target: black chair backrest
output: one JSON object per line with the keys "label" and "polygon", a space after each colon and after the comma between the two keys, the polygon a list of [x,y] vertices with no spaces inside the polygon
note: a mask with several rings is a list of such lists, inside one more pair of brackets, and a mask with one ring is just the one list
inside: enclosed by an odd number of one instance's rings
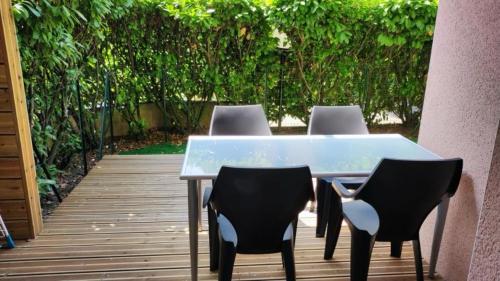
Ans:
{"label": "black chair backrest", "polygon": [[218,135],[248,135],[263,136],[272,135],[265,113],[261,105],[244,105],[240,106],[215,106],[213,112],[210,126],[209,135],[213,136]]}
{"label": "black chair backrest", "polygon": [[357,104],[353,106],[314,106],[311,113],[308,129],[308,135],[329,134],[368,134],[369,132],[364,119],[361,109]]}
{"label": "black chair backrest", "polygon": [[211,201],[217,212],[222,214],[229,219],[236,231],[238,240],[237,245],[237,253],[272,253],[281,251],[283,236],[287,227],[305,207],[308,201],[314,198],[314,194],[310,171],[308,166],[284,168],[239,168],[223,166],[220,170],[211,195]]}
{"label": "black chair backrest", "polygon": [[362,199],[374,207],[380,218],[380,226],[376,241],[405,241],[417,239],[420,228],[426,217],[440,202],[444,195],[453,196],[457,189],[461,175],[463,163],[462,159],[455,159],[422,161],[418,160],[404,160],[382,159],[365,184],[361,192],[357,195],[357,199]]}

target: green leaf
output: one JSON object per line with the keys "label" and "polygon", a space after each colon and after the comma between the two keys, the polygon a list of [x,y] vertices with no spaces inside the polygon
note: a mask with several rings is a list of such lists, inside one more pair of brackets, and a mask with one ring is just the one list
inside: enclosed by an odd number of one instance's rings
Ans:
{"label": "green leaf", "polygon": [[75,9],[72,11],[81,19],[85,22],[87,21],[87,20],[83,14],[79,11]]}
{"label": "green leaf", "polygon": [[37,6],[25,5],[31,12],[34,16],[38,17],[42,16],[41,15],[40,7]]}
{"label": "green leaf", "polygon": [[380,34],[377,38],[377,40],[381,45],[390,47],[391,46],[395,43],[392,37],[384,35],[385,34]]}

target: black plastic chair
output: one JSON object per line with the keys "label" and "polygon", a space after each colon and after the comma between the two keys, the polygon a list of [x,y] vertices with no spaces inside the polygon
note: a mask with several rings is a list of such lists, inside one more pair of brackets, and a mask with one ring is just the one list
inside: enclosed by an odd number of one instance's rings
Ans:
{"label": "black plastic chair", "polygon": [[[354,192],[350,191],[340,182],[334,179],[332,187],[336,191],[331,194],[331,200],[338,204],[333,204],[330,212],[324,257],[328,260],[332,258],[338,238],[342,220],[345,218],[351,231],[351,280],[362,281],[367,279],[371,254],[375,241],[384,241],[391,242],[391,257],[401,257],[402,241],[412,241],[415,260],[417,280],[424,281],[419,235],[421,226],[428,215],[441,201],[444,196],[452,197],[457,190],[461,175],[463,163],[462,159],[456,159],[425,161],[382,159],[365,183]],[[348,202],[342,202],[340,197],[355,199]]]}
{"label": "black plastic chair", "polygon": [[263,136],[272,135],[265,113],[261,105],[243,105],[239,106],[215,106],[212,115],[209,132],[209,135],[213,136],[218,135],[250,135]]}
{"label": "black plastic chair", "polygon": [[357,104],[352,106],[314,106],[311,113],[308,129],[308,135],[329,134],[369,134],[369,132],[363,117],[361,109]]}
{"label": "black plastic chair", "polygon": [[[272,135],[264,110],[260,104],[254,105],[217,106],[215,106],[213,110],[210,124],[209,135],[214,136],[220,135],[225,136],[237,135],[242,136],[268,136]],[[218,238],[217,229],[214,227],[215,223],[209,224],[209,237],[210,251],[214,252],[218,251],[218,246],[214,248],[214,243],[216,243]],[[215,271],[217,260],[211,259],[210,270]],[[208,215],[209,219],[215,215],[209,212],[211,212],[210,208],[208,208]],[[206,197],[211,191],[211,189],[206,189],[204,195]],[[215,185],[215,180],[213,180],[211,185]],[[204,200],[209,199],[204,197]]]}
{"label": "black plastic chair", "polygon": [[[314,106],[311,113],[308,129],[308,135],[353,134],[369,134],[361,109],[357,104],[353,106]],[[316,186],[317,206],[317,216],[316,237],[324,237],[328,220],[328,216],[331,203],[329,201],[331,189],[330,189],[332,178],[318,178]],[[358,188],[366,178],[342,178],[341,181],[350,188]]]}
{"label": "black plastic chair", "polygon": [[219,270],[219,280],[231,280],[235,257],[236,253],[251,254],[281,253],[286,273],[286,280],[295,280],[295,270],[293,249],[295,236],[294,229],[299,213],[303,210],[310,199],[315,199],[310,170],[307,166],[288,168],[244,168],[222,167],[215,182],[213,189],[206,189],[203,204],[208,207],[210,230],[216,232],[211,234],[213,238],[218,235],[219,239],[212,239],[210,246],[210,270]]}

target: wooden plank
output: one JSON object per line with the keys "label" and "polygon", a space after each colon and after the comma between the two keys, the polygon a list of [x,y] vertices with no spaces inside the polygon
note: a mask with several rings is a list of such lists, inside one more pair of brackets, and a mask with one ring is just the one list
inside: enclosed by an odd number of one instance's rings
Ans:
{"label": "wooden plank", "polygon": [[0,200],[0,214],[1,212],[3,218],[8,221],[11,220],[27,220],[27,217],[25,200]]}
{"label": "wooden plank", "polygon": [[[158,256],[185,255],[189,250],[183,242],[183,247],[179,247],[179,243],[158,243],[156,244],[130,244],[127,249],[123,249],[123,245],[105,245],[46,247],[42,251],[38,250],[35,251],[31,248],[20,248],[19,250],[6,253],[2,255],[3,261],[26,261],[48,259],[63,259],[67,258],[80,259],[110,257],[135,257],[156,255]],[[296,247],[295,252],[297,256],[309,256],[315,260],[320,260],[323,253],[324,242],[314,249],[301,247]],[[336,261],[349,261],[350,249],[350,245],[346,245],[336,250],[335,257]],[[387,260],[392,258],[388,254],[390,247],[380,247],[375,249],[372,255],[373,259]],[[409,245],[402,252],[402,259],[413,259],[413,253]],[[201,243],[200,248],[200,254],[208,254],[208,243]],[[262,259],[275,259],[275,257],[262,255]],[[248,257],[244,257],[248,263],[256,261]],[[306,260],[301,259],[302,263]]]}
{"label": "wooden plank", "polygon": [[0,112],[0,134],[15,134],[16,132],[13,114],[8,112]]}
{"label": "wooden plank", "polygon": [[160,155],[118,155],[114,154],[116,155],[106,155],[103,157],[103,161],[106,160],[116,161],[120,162],[124,160],[143,160],[147,162],[156,161],[160,161],[164,160],[169,162],[166,163],[178,164],[180,162],[181,164],[185,156],[182,154]]}
{"label": "wooden plank", "polygon": [[36,180],[36,169],[34,161],[30,127],[28,117],[26,99],[21,65],[16,33],[16,27],[12,11],[12,4],[11,0],[0,1],[0,52],[3,52],[5,60],[7,84],[11,97],[11,103],[13,114],[18,146],[20,152],[19,157],[22,174],[21,174],[27,209],[28,219],[28,230],[26,238],[34,238],[42,229],[42,224],[40,202],[38,187]]}
{"label": "wooden plank", "polygon": [[19,161],[19,159],[15,158],[0,158],[0,179],[17,179],[21,178],[21,169]]}
{"label": "wooden plank", "polygon": [[[125,272],[115,271],[91,273],[69,274],[49,274],[34,276],[30,276],[30,281],[44,281],[89,280],[146,280],[151,281],[155,280],[168,281],[191,280],[188,277],[188,270],[174,270],[157,269],[153,270],[133,270]],[[376,276],[370,277],[369,281],[415,281],[415,275],[410,273],[404,274],[398,273],[400,274],[389,274],[381,276]],[[350,281],[349,277],[341,276],[334,277],[327,275],[322,276],[318,274],[318,277],[310,278],[297,276],[297,281],[308,280]],[[205,272],[199,272],[199,280],[217,280],[216,273]],[[5,276],[2,280],[19,281],[25,281],[24,277]],[[234,279],[235,280],[261,280],[258,276]],[[280,278],[272,279],[265,279],[268,280],[284,280],[284,277]],[[443,280],[439,278],[436,278],[436,281]]]}
{"label": "wooden plank", "polygon": [[12,110],[11,104],[10,103],[10,99],[8,91],[8,89],[4,89],[0,88],[0,112],[11,112]]}
{"label": "wooden plank", "polygon": [[11,135],[0,135],[0,157],[17,157],[19,152],[18,150],[16,137]]}
{"label": "wooden plank", "polygon": [[22,183],[20,179],[0,179],[0,200],[25,199],[24,198],[24,193],[22,187]]}
{"label": "wooden plank", "polygon": [[[20,263],[16,261],[6,261],[1,263],[0,274],[16,275],[29,273],[33,274],[56,273],[108,271],[111,270],[124,270],[156,269],[160,268],[169,269],[189,268],[189,254],[185,253],[181,255],[164,256],[166,255],[142,257],[114,257],[98,258],[68,259],[64,260],[65,264],[63,265],[57,260],[38,260],[24,261]],[[258,274],[262,277],[270,277],[268,271],[269,267],[274,267],[273,274],[284,274],[282,266],[281,254],[269,254],[267,255],[237,255],[235,271],[247,274]],[[297,255],[295,262],[298,274],[305,276],[313,274],[312,269],[319,270],[330,271],[330,274],[340,276],[349,274],[349,254],[343,259],[334,262],[334,266],[322,259],[322,253],[319,251],[313,255]],[[414,260],[411,258],[403,259],[376,259],[372,260],[370,270],[372,274],[383,273],[394,270],[394,267],[401,267],[404,272],[410,272],[414,271]],[[201,273],[207,270],[208,264],[208,254],[200,254]]]}

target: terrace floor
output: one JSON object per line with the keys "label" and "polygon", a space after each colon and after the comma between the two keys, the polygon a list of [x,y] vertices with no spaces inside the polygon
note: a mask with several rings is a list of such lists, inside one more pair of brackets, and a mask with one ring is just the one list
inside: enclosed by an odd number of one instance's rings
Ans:
{"label": "terrace floor", "polygon": [[[27,242],[17,241],[17,248],[10,250],[0,250],[0,280],[190,280],[186,183],[178,179],[183,156],[107,156],[100,162],[47,220],[42,233],[37,239]],[[301,214],[295,251],[298,280],[349,280],[349,230],[344,226],[333,260],[328,261],[323,260],[324,239],[315,238],[315,214],[305,211]],[[405,243],[401,260],[389,256],[389,243],[377,243],[373,252],[369,280],[416,280],[412,250],[410,243]],[[238,255],[233,276],[233,280],[284,280],[280,254],[267,255]],[[208,268],[208,236],[205,230],[200,235],[200,259],[199,280],[217,280],[217,273],[211,273]],[[204,211],[204,229],[206,230],[206,215]]]}

